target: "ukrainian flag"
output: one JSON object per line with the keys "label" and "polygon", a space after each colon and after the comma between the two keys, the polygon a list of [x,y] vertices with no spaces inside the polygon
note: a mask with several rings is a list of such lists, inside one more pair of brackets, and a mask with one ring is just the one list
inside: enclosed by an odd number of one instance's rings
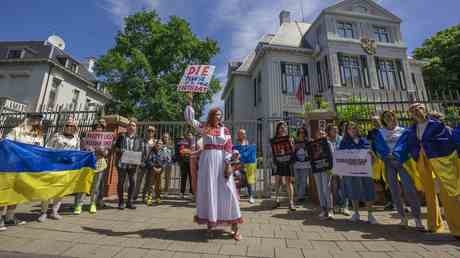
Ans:
{"label": "ukrainian flag", "polygon": [[400,137],[392,152],[389,147],[385,141],[383,136],[379,129],[374,135],[372,143],[373,148],[381,162],[382,169],[385,170],[384,165],[382,160],[387,157],[391,154],[398,160],[399,160],[407,172],[411,177],[417,190],[419,191],[423,191],[423,187],[421,182],[420,175],[417,169],[415,160],[409,155],[407,140],[409,133],[407,128]]}
{"label": "ukrainian flag", "polygon": [[[409,129],[405,144],[408,144],[410,154],[415,160],[419,160],[420,155],[424,154],[429,161],[434,172],[443,184],[449,196],[456,196],[460,195],[458,187],[460,184],[460,167],[458,167],[459,159],[451,130],[441,122],[434,120],[428,120],[428,123],[422,137],[421,141],[418,140],[416,134],[416,127],[414,126]],[[423,146],[423,154],[421,148]]]}
{"label": "ukrainian flag", "polygon": [[8,140],[0,140],[0,206],[11,205],[27,202],[47,200],[68,195],[75,193],[89,193],[94,173],[96,161],[95,155],[91,152],[60,150],[54,150],[41,147]]}

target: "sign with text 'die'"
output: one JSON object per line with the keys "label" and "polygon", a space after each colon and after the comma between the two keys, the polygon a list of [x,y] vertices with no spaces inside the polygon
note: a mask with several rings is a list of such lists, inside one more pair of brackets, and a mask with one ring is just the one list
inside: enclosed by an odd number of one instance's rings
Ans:
{"label": "sign with text 'die'", "polygon": [[189,65],[186,70],[178,86],[177,85],[177,90],[181,92],[193,92],[204,93],[208,91],[209,85],[216,66],[206,65]]}

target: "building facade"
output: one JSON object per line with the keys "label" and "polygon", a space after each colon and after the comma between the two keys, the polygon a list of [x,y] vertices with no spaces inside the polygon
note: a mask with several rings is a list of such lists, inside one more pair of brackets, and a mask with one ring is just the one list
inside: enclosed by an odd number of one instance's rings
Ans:
{"label": "building facade", "polygon": [[111,100],[111,96],[105,91],[101,89],[92,70],[95,60],[94,58],[89,58],[86,64],[81,63],[64,51],[62,46],[58,46],[47,40],[43,41],[0,42],[0,97],[6,97],[14,101],[27,105],[27,111],[48,111],[60,108],[67,110],[92,110],[107,103]]}
{"label": "building facade", "polygon": [[352,99],[361,96],[372,96],[377,100],[385,94],[396,94],[402,98],[409,99],[425,92],[425,88],[421,70],[423,63],[408,57],[407,47],[401,33],[401,19],[371,0],[345,0],[323,10],[311,24],[302,22],[291,21],[289,12],[283,11],[279,14],[280,26],[276,33],[265,35],[258,43],[256,48],[241,62],[233,62],[228,65],[227,83],[221,96],[225,102],[225,119],[230,120],[255,120],[268,117],[288,117],[292,114],[301,113],[304,108],[295,97],[296,90],[302,79],[305,85],[304,92],[306,102],[315,105],[317,99],[320,98],[332,104],[337,100]]}

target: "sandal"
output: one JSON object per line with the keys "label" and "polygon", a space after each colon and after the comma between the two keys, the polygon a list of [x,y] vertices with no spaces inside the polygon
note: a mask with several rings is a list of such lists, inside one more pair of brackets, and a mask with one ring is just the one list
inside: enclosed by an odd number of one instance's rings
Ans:
{"label": "sandal", "polygon": [[207,238],[211,239],[215,237],[214,233],[212,229],[208,229],[206,233],[207,237]]}
{"label": "sandal", "polygon": [[235,241],[240,241],[242,238],[241,234],[239,230],[237,230],[232,236]]}

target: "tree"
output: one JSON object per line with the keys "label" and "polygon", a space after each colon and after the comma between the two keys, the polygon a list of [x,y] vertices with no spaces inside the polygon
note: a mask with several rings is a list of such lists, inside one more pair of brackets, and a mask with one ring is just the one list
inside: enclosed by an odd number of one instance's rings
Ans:
{"label": "tree", "polygon": [[[103,81],[113,96],[117,107],[112,109],[118,109],[120,114],[126,116],[135,116],[139,119],[152,120],[183,120],[183,109],[187,102],[184,94],[176,91],[176,86],[188,64],[208,64],[212,58],[219,52],[217,42],[208,38],[201,40],[192,32],[188,23],[182,18],[173,16],[166,22],[162,22],[156,11],[142,11],[130,16],[126,17],[124,29],[118,33],[115,39],[115,46],[98,60],[95,67],[96,73]],[[214,94],[221,89],[220,82],[213,78],[209,91],[205,94],[197,94],[194,99],[194,103],[197,114],[199,116],[205,104],[210,103]]]}
{"label": "tree", "polygon": [[425,82],[428,88],[432,90],[460,89],[460,24],[437,33],[437,34],[431,38],[426,40],[420,48],[415,49],[414,54],[414,58],[421,60],[426,59],[429,63],[423,68]]}

